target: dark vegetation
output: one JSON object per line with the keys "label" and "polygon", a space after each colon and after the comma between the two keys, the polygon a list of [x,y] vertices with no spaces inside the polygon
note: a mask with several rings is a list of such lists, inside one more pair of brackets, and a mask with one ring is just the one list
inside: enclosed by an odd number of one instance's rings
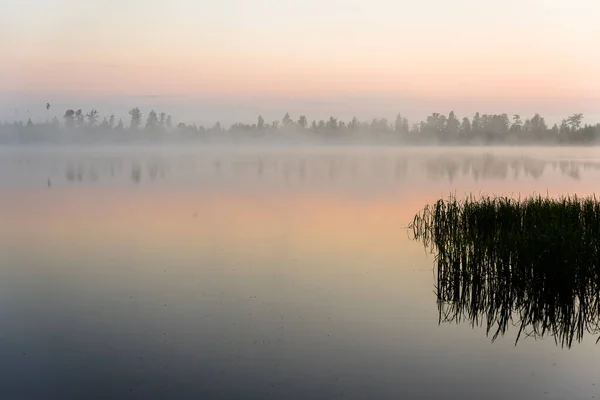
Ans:
{"label": "dark vegetation", "polygon": [[[446,115],[434,113],[425,120],[411,124],[406,117],[398,114],[393,122],[380,117],[366,122],[360,121],[355,117],[349,121],[343,121],[331,116],[328,120],[310,121],[303,115],[294,120],[288,113],[279,121],[266,122],[261,115],[253,124],[237,123],[225,128],[219,122],[209,127],[182,123],[174,124],[172,117],[163,112],[159,113],[151,110],[146,117],[138,107],[129,111],[129,120],[116,119],[114,115],[101,117],[96,109],[85,112],[80,109],[67,109],[61,119],[56,117],[40,123],[18,121],[0,124],[0,138],[12,135],[23,141],[38,139],[60,133],[123,138],[132,136],[149,138],[167,136],[199,137],[205,139],[248,139],[252,140],[269,139],[312,138],[333,141],[383,141],[387,143],[430,144],[581,144],[594,143],[600,139],[600,124],[592,125],[583,124],[583,114],[574,114],[549,128],[543,117],[538,114],[524,120],[518,115],[475,113],[473,117],[458,118],[453,111]],[[45,106],[49,113],[50,104]]]}
{"label": "dark vegetation", "polygon": [[427,206],[416,216],[410,227],[415,239],[421,241],[435,256],[437,275],[436,289],[440,322],[469,322],[474,326],[485,326],[486,332],[494,340],[513,326],[516,331],[515,345],[523,335],[538,338],[550,335],[563,347],[571,347],[574,341],[581,341],[586,333],[598,335],[600,331],[600,202],[594,197],[566,197],[555,199],[538,196],[522,200],[503,197],[492,197],[440,200],[432,206]]}

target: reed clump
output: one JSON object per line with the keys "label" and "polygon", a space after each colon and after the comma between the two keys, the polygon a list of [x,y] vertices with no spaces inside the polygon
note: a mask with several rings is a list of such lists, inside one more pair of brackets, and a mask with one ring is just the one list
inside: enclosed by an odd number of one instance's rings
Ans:
{"label": "reed clump", "polygon": [[415,240],[419,240],[434,254],[437,268],[436,290],[440,322],[469,321],[473,326],[485,325],[487,335],[492,334],[492,340],[505,333],[510,326],[518,328],[515,345],[523,335],[537,337],[552,335],[558,345],[569,347],[576,341],[581,341],[585,333],[596,334],[600,333],[600,203],[595,196],[587,197],[568,196],[557,199],[539,196],[517,199],[506,197],[470,197],[460,200],[453,196],[446,200],[440,200],[431,206],[427,206],[416,215],[409,228]]}

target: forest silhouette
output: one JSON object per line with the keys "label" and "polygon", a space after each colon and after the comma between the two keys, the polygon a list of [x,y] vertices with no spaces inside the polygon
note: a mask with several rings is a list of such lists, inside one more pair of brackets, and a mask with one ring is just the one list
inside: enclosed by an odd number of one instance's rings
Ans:
{"label": "forest silhouette", "polygon": [[[37,138],[50,137],[54,134],[82,134],[124,137],[143,134],[147,137],[166,136],[173,134],[219,139],[236,138],[260,139],[301,137],[339,141],[349,140],[378,141],[412,144],[590,144],[600,140],[600,123],[595,125],[583,124],[583,114],[579,113],[565,118],[559,123],[549,127],[542,115],[536,114],[524,119],[519,115],[477,113],[473,116],[460,118],[452,111],[448,115],[433,113],[425,119],[411,124],[408,119],[399,113],[393,122],[383,118],[375,118],[370,121],[360,121],[355,117],[347,122],[331,116],[328,120],[309,120],[305,115],[294,119],[287,113],[279,120],[268,122],[260,115],[254,123],[236,123],[226,128],[218,122],[208,127],[182,123],[174,124],[172,117],[163,112],[158,113],[152,110],[146,115],[137,107],[130,110],[128,120],[116,119],[114,115],[104,116],[100,122],[100,113],[95,109],[85,112],[81,109],[68,109],[62,117],[35,123],[31,120],[0,123],[0,135],[33,140]],[[51,109],[48,102],[45,109]]]}

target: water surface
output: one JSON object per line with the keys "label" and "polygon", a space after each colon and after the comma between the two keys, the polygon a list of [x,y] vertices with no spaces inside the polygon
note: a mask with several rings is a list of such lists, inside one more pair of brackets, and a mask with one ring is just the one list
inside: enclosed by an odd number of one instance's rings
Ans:
{"label": "water surface", "polygon": [[231,399],[432,398],[581,399],[600,398],[600,367],[596,337],[589,335],[570,349],[558,347],[552,338],[514,340],[514,331],[492,342],[484,327],[439,322],[434,286],[433,256],[408,236],[407,225],[420,208],[450,194],[591,194],[600,182],[600,156],[595,149],[567,148],[492,149],[476,148],[206,148],[66,148],[7,148],[0,150],[0,384],[2,398],[124,398]]}

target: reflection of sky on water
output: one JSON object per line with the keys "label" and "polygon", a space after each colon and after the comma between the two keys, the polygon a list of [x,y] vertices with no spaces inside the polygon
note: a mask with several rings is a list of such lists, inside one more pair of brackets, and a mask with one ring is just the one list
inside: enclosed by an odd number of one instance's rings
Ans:
{"label": "reflection of sky on water", "polygon": [[[405,228],[416,210],[449,190],[539,190],[590,190],[595,172],[582,172],[579,181],[566,176],[560,179],[538,179],[475,180],[465,177],[458,184],[428,178],[427,159],[416,157],[407,161],[400,179],[394,178],[396,154],[380,158],[366,151],[359,157],[344,155],[329,179],[330,159],[316,157],[278,158],[272,152],[263,160],[262,174],[255,163],[234,167],[240,158],[220,154],[220,169],[214,168],[215,155],[193,162],[165,156],[153,182],[143,154],[95,154],[115,161],[96,166],[97,181],[89,178],[90,162],[78,157],[87,172],[80,183],[66,179],[64,167],[74,161],[48,153],[41,159],[24,153],[29,162],[0,172],[3,190],[0,199],[0,319],[2,326],[0,386],[7,397],[47,397],[48,392],[62,398],[195,398],[199,396],[239,398],[395,398],[403,396],[475,398],[590,398],[599,384],[593,339],[562,352],[549,340],[522,342],[515,348],[510,337],[492,344],[483,332],[466,325],[438,325],[430,257],[426,257],[420,244],[409,240]],[[144,165],[138,185],[131,181],[132,165]],[[11,175],[26,177],[17,186]],[[15,158],[1,155],[2,166]],[[289,165],[289,182],[285,183],[285,165]],[[306,181],[299,180],[303,169]]]}

